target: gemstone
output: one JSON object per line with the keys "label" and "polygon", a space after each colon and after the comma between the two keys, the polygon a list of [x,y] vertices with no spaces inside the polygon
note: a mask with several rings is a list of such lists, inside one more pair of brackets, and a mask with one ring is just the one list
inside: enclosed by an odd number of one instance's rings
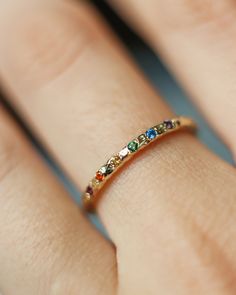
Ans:
{"label": "gemstone", "polygon": [[146,131],[146,136],[150,139],[154,139],[157,135],[156,131],[152,128]]}
{"label": "gemstone", "polygon": [[98,181],[102,181],[103,180],[105,176],[104,175],[101,171],[97,171],[96,173],[96,177],[95,177]]}
{"label": "gemstone", "polygon": [[114,165],[108,164],[106,168],[106,175],[107,175],[111,174],[114,170],[115,169]]}
{"label": "gemstone", "polygon": [[129,146],[127,146],[130,151],[133,152],[137,151],[138,147],[138,143],[136,141],[132,141],[127,145]]}
{"label": "gemstone", "polygon": [[88,187],[87,185],[86,192],[87,193],[92,196],[93,194],[93,188],[89,185]]}
{"label": "gemstone", "polygon": [[165,124],[161,123],[162,124],[158,124],[155,128],[156,129],[158,134],[161,134],[165,132],[166,130]]}
{"label": "gemstone", "polygon": [[164,122],[166,127],[168,128],[166,129],[173,129],[174,127],[174,125],[172,121],[170,120],[165,120]]}
{"label": "gemstone", "polygon": [[129,153],[129,149],[127,147],[123,148],[119,153],[119,157],[123,160],[126,156],[127,157]]}
{"label": "gemstone", "polygon": [[147,138],[145,134],[142,134],[138,136],[139,147],[140,146],[142,146],[148,143],[149,140]]}
{"label": "gemstone", "polygon": [[116,155],[112,157],[108,160],[107,164],[110,165],[112,165],[116,167],[121,163],[121,159],[120,159],[119,155]]}
{"label": "gemstone", "polygon": [[106,166],[102,166],[99,170],[99,172],[103,173],[101,174],[106,174],[107,167]]}
{"label": "gemstone", "polygon": [[91,187],[92,185],[93,190],[97,190],[99,187],[100,186],[100,182],[95,178],[93,178],[91,182]]}

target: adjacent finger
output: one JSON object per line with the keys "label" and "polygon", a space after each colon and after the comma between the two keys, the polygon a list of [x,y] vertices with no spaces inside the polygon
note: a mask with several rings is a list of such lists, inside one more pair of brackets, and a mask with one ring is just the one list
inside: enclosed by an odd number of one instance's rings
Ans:
{"label": "adjacent finger", "polygon": [[212,125],[220,134],[224,140],[230,147],[235,155],[236,151],[236,137],[231,133],[236,123],[235,111],[236,109],[235,90],[235,78],[236,72],[235,65],[236,55],[235,50],[236,10],[236,5],[235,1],[227,0],[211,1],[213,0],[188,1],[180,0],[174,1],[168,0],[150,1],[122,1],[110,0],[110,2],[118,7],[126,15],[128,19],[138,26],[140,30],[143,34],[159,51],[176,74],[176,77],[181,81]]}
{"label": "adjacent finger", "polygon": [[3,109],[0,104],[0,218],[0,293],[12,295],[51,294],[55,295],[64,294],[114,294],[115,282],[115,262],[114,251],[111,245],[96,232],[78,210],[77,206],[49,172],[9,118],[5,114]]}
{"label": "adjacent finger", "polygon": [[[165,117],[173,116],[171,111],[153,91],[131,63],[88,4],[63,2],[36,2],[22,9],[19,18],[15,7],[15,25],[2,20],[7,37],[1,49],[0,62],[0,71],[15,104],[34,127],[80,187],[84,188],[96,169],[112,154],[116,152],[132,137]],[[213,155],[197,141],[195,137],[185,133],[179,133],[169,137],[140,154],[109,186],[102,196],[98,210],[117,247],[119,282],[119,290],[126,294],[156,294],[156,289],[162,294],[189,294],[189,287],[194,281],[194,294],[214,293],[231,288],[235,290],[234,284],[229,285],[233,278],[235,239],[234,221],[236,212],[235,195],[235,170]],[[177,266],[185,271],[177,271]],[[13,15],[9,13],[7,18]]]}

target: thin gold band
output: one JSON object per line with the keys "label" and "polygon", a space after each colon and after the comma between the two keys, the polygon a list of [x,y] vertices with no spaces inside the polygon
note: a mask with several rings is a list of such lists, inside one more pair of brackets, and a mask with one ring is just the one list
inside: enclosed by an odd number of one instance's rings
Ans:
{"label": "thin gold band", "polygon": [[113,175],[134,155],[139,151],[151,143],[160,138],[164,135],[184,128],[195,131],[196,129],[196,125],[190,118],[184,117],[177,117],[172,119],[164,121],[152,127],[132,140],[118,153],[114,155],[102,166],[100,168],[90,182],[82,196],[82,201],[85,209],[89,211],[94,210],[95,206],[95,202],[97,201],[98,194],[109,178]]}

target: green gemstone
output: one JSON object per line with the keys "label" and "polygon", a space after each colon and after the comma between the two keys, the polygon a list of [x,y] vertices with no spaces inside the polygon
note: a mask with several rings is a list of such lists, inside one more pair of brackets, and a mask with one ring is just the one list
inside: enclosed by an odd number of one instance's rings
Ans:
{"label": "green gemstone", "polygon": [[138,149],[138,143],[136,141],[132,141],[127,145],[129,146],[127,146],[130,151],[133,152],[137,151]]}
{"label": "green gemstone", "polygon": [[106,171],[106,175],[108,175],[112,173],[114,171],[115,167],[113,165],[109,164],[108,166],[107,164]]}

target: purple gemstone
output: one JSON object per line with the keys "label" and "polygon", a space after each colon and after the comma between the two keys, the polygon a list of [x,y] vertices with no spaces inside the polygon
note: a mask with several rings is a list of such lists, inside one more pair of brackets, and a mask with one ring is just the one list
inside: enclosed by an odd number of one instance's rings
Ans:
{"label": "purple gemstone", "polygon": [[93,188],[90,186],[88,186],[86,190],[86,194],[87,193],[91,195],[93,195]]}
{"label": "purple gemstone", "polygon": [[167,128],[167,129],[171,129],[175,126],[173,126],[173,122],[170,120],[165,120],[164,122]]}

